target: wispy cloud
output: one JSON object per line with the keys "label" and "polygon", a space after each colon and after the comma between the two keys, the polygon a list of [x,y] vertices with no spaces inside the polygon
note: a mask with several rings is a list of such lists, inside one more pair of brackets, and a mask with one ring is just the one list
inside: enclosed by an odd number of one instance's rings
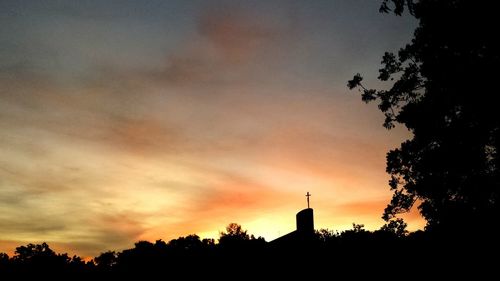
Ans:
{"label": "wispy cloud", "polygon": [[225,83],[233,81],[242,82],[245,76],[256,75],[256,62],[260,68],[273,63],[277,54],[287,52],[292,46],[293,42],[291,38],[294,33],[296,23],[291,19],[283,25],[262,18],[258,21],[254,20],[260,15],[239,8],[229,7],[220,9],[208,9],[201,13],[197,21],[197,33],[184,42],[183,47],[178,53],[168,54],[166,62],[166,68],[160,73],[149,73],[153,77],[157,77],[169,82],[186,83]]}

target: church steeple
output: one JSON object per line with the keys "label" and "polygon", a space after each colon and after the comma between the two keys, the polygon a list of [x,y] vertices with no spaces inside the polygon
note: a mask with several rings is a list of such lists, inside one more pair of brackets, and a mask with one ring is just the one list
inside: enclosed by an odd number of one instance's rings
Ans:
{"label": "church steeple", "polygon": [[310,235],[314,233],[314,223],[313,210],[310,206],[310,200],[309,198],[311,195],[308,191],[305,196],[306,196],[307,200],[307,209],[304,209],[298,213],[297,213],[296,217],[297,231],[300,235]]}
{"label": "church steeple", "polygon": [[308,243],[313,241],[315,232],[314,227],[314,221],[313,210],[310,206],[310,197],[311,195],[308,191],[305,196],[307,200],[307,207],[296,214],[296,225],[297,229],[290,233],[280,237],[270,242],[276,245],[291,243]]}

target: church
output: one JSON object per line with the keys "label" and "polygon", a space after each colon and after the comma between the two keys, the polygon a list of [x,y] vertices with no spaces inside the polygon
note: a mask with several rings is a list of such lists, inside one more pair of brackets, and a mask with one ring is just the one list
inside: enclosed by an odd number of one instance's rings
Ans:
{"label": "church", "polygon": [[314,236],[314,221],[313,210],[310,206],[309,198],[311,195],[308,191],[306,195],[307,199],[307,208],[300,211],[296,214],[296,230],[278,238],[269,242],[272,246],[281,246],[293,244],[301,244],[309,242],[313,240]]}

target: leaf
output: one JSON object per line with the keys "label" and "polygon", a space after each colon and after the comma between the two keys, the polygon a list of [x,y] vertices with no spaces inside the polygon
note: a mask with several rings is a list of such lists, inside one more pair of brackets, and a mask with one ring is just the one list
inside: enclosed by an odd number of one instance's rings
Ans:
{"label": "leaf", "polygon": [[362,76],[358,73],[353,77],[353,79],[348,81],[347,85],[350,90],[359,86],[360,86],[361,81],[363,80]]}

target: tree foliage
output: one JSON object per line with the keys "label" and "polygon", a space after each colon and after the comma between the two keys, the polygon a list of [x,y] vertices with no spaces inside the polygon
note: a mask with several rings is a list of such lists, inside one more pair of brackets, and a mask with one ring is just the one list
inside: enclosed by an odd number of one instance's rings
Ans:
{"label": "tree foliage", "polygon": [[[196,235],[190,235],[165,242],[159,239],[155,242],[139,241],[132,248],[119,251],[108,251],[86,262],[82,258],[54,252],[46,243],[38,244],[30,244],[18,247],[13,257],[0,252],[0,279],[5,280],[29,279],[66,280],[121,280],[138,279],[142,280],[169,279],[183,279],[218,278],[222,276],[239,276],[243,273],[251,279],[261,279],[276,274],[276,278],[296,278],[304,268],[311,269],[307,276],[317,278],[314,273],[321,277],[333,274],[358,272],[360,267],[370,275],[366,276],[372,278],[375,271],[383,273],[385,278],[392,276],[399,279],[408,273],[409,265],[418,265],[419,272],[431,266],[428,270],[435,274],[437,268],[431,265],[441,265],[444,259],[453,266],[459,261],[477,275],[481,271],[471,268],[472,261],[478,261],[482,268],[492,255],[486,255],[488,259],[477,259],[483,256],[474,249],[480,252],[486,249],[490,252],[495,250],[490,241],[479,239],[467,247],[467,243],[458,244],[453,241],[436,240],[432,233],[420,231],[409,233],[405,231],[406,224],[401,220],[394,220],[376,231],[365,230],[363,224],[353,224],[352,229],[341,231],[332,231],[324,228],[317,231],[312,240],[297,240],[292,243],[281,243],[279,239],[267,243],[263,239],[248,235],[239,224],[230,224],[223,234],[239,239],[217,244],[214,239],[201,239]],[[446,267],[446,277],[451,273]],[[491,258],[492,263],[497,261]]]}
{"label": "tree foliage", "polygon": [[350,89],[356,88],[360,90],[363,102],[377,101],[379,109],[385,114],[384,128],[391,129],[398,123],[404,125],[413,134],[412,138],[402,143],[400,147],[390,151],[387,155],[387,171],[391,176],[389,184],[394,194],[383,215],[384,220],[392,220],[400,213],[408,212],[417,201],[419,210],[428,223],[428,229],[450,229],[467,225],[476,227],[488,221],[497,221],[499,216],[499,177],[500,113],[497,100],[498,90],[494,82],[498,76],[499,54],[500,47],[495,35],[498,23],[493,1],[455,0],[451,1],[429,0],[383,0],[380,10],[401,15],[406,11],[417,19],[419,24],[415,31],[412,41],[396,53],[385,52],[378,79],[389,83],[388,89],[374,90],[363,85],[363,77],[358,73],[347,83]]}
{"label": "tree foliage", "polygon": [[220,234],[219,243],[223,245],[225,244],[238,243],[249,240],[251,238],[250,237],[247,233],[247,231],[242,229],[242,226],[236,223],[230,223],[226,228],[226,232],[220,232]]}
{"label": "tree foliage", "polygon": [[407,235],[408,233],[407,227],[407,223],[401,218],[398,218],[390,221],[386,224],[381,227],[381,231],[385,231],[393,234],[397,236],[398,237],[403,237]]}
{"label": "tree foliage", "polygon": [[117,261],[117,254],[113,251],[108,251],[103,253],[102,253],[97,257],[94,259],[96,264],[99,269],[109,269],[116,265]]}

